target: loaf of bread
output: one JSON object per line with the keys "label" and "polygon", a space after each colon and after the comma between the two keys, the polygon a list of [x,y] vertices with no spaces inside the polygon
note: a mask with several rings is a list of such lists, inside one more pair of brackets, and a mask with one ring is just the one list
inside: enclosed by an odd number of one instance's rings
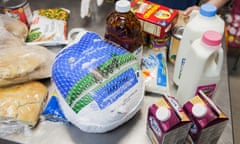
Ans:
{"label": "loaf of bread", "polygon": [[52,52],[46,48],[41,46],[29,46],[25,45],[25,46],[14,47],[10,48],[0,49],[0,58],[1,56],[0,63],[0,87],[7,86],[12,84],[16,84],[33,80],[48,78],[51,76],[51,68],[56,54]]}
{"label": "loaf of bread", "polygon": [[27,36],[28,32],[28,28],[26,24],[14,18],[12,18],[6,15],[0,15],[0,21],[2,21],[2,24],[6,29],[8,31],[18,38],[24,42]]}
{"label": "loaf of bread", "polygon": [[25,83],[11,86],[7,87],[0,88],[0,118],[3,119],[9,119],[9,118],[14,120],[19,121],[32,127],[33,127],[37,124],[38,120],[43,108],[45,100],[47,99],[48,90],[46,86],[40,82],[36,81],[31,81]]}

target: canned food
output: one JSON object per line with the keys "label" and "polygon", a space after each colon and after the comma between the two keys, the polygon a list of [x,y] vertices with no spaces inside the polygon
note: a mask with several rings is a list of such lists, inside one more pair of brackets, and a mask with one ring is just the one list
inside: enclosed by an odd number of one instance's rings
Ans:
{"label": "canned food", "polygon": [[167,47],[169,42],[170,36],[166,36],[163,38],[155,37],[151,35],[149,39],[149,48],[153,49],[154,50],[159,50],[163,48],[166,48]]}
{"label": "canned food", "polygon": [[0,8],[3,13],[9,16],[17,19],[21,21],[27,25],[29,26],[31,22],[32,18],[32,11],[31,11],[29,3],[28,4],[27,0],[0,0]]}
{"label": "canned food", "polygon": [[173,28],[171,33],[171,37],[169,49],[168,58],[171,63],[175,64],[177,54],[180,42],[181,38],[182,40],[182,35],[184,30],[184,26],[177,26]]}

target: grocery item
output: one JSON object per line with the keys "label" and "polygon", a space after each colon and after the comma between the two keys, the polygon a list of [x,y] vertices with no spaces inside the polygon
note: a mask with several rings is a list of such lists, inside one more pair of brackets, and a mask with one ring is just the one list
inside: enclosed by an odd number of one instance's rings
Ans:
{"label": "grocery item", "polygon": [[191,128],[189,132],[189,139],[187,143],[192,144],[192,143],[197,144],[217,144],[218,141],[228,121],[228,117],[224,114],[216,104],[201,91],[198,95],[192,98],[184,105],[184,109],[193,122]]}
{"label": "grocery item", "polygon": [[147,125],[147,134],[152,144],[166,144],[164,143],[170,144],[185,143],[191,124],[191,120],[190,119],[186,114],[182,107],[177,101],[174,97],[168,96],[162,96],[157,102],[150,106],[148,110]]}
{"label": "grocery item", "polygon": [[0,63],[0,87],[25,82],[32,80],[47,78],[51,77],[51,74],[52,64],[54,60],[56,54],[52,52],[46,48],[41,46],[28,46],[24,45],[22,46],[10,47],[8,48],[0,49],[0,58],[1,56]]}
{"label": "grocery item", "polygon": [[176,24],[178,16],[178,10],[174,9],[172,9],[163,5],[159,5],[155,3],[149,2],[151,1],[141,0],[133,0],[131,3],[131,10],[136,16],[139,20],[143,29],[144,33],[145,32],[161,39],[166,38],[170,33],[172,27]]}
{"label": "grocery item", "polygon": [[51,95],[51,96],[48,101],[45,108],[44,109],[41,115],[43,116],[45,120],[47,120],[55,122],[59,122],[68,123],[68,121],[63,113],[61,108],[59,104],[59,100],[57,99],[59,99],[56,91],[54,91]]}
{"label": "grocery item", "polygon": [[14,85],[7,87],[0,88],[0,111],[1,123],[5,118],[7,122],[10,119],[14,121],[18,121],[32,127],[36,126],[37,123],[43,107],[47,98],[48,90],[46,86],[40,82],[36,81],[29,81],[31,82],[21,83],[23,84]]}
{"label": "grocery item", "polygon": [[196,40],[193,42],[191,47],[186,57],[189,61],[186,63],[182,72],[182,76],[178,86],[176,98],[178,99],[181,104],[183,104],[191,98],[198,94],[199,90],[200,90],[204,91],[206,95],[210,98],[213,98],[216,89],[221,77],[220,76],[222,68],[224,56],[223,50],[221,46],[222,36],[221,34],[215,31],[206,31],[201,38]]}
{"label": "grocery item", "polygon": [[184,29],[183,35],[178,49],[176,60],[174,68],[173,78],[173,82],[178,86],[182,75],[182,72],[188,60],[186,58],[187,53],[191,47],[192,42],[198,38],[200,38],[205,31],[210,30],[214,30],[222,34],[224,33],[224,22],[221,18],[220,16],[216,15],[216,10],[217,10],[215,6],[211,4],[202,4],[199,11],[193,11],[190,16],[189,22],[186,25]]}
{"label": "grocery item", "polygon": [[34,11],[33,14],[33,18],[26,41],[28,45],[37,45],[35,44],[47,46],[66,45],[67,43],[67,19],[68,21],[70,11],[66,9],[62,8],[50,8],[46,9],[39,9]]}
{"label": "grocery item", "polygon": [[7,48],[9,48],[21,46],[25,45],[24,41],[18,38],[8,31],[7,31],[5,27],[0,27],[0,49]]}
{"label": "grocery item", "polygon": [[32,12],[29,4],[27,0],[1,0],[0,3],[0,10],[7,15],[11,17],[21,21],[27,25],[29,26],[31,24],[32,20]]}
{"label": "grocery item", "polygon": [[169,40],[170,36],[168,34],[165,38],[161,38],[155,37],[151,35],[149,35],[149,41],[148,48],[151,48],[152,50],[161,51],[162,48],[167,48],[168,44],[169,44]]}
{"label": "grocery item", "polygon": [[143,42],[142,28],[140,24],[140,23],[133,13],[130,10],[131,6],[129,1],[125,0],[118,0],[115,5],[115,11],[112,12],[107,16],[106,21],[105,36],[104,34],[105,39],[106,39],[112,42],[133,53],[137,58],[140,64],[140,62],[142,57],[142,53],[143,47],[142,48]]}
{"label": "grocery item", "polygon": [[22,22],[10,17],[6,15],[0,15],[0,24],[1,22],[0,27],[1,27],[5,28],[8,32],[12,34],[23,42],[25,42],[25,40],[27,36],[28,33],[28,29],[27,25]]}
{"label": "grocery item", "polygon": [[75,42],[74,40],[57,54],[52,69],[52,80],[56,88],[57,93],[59,96],[59,102],[62,110],[68,121],[85,132],[97,133],[101,133],[109,131],[128,121],[131,118],[138,112],[142,104],[144,95],[143,82],[139,64],[135,56],[131,53],[105,40],[96,33],[87,31],[82,29],[77,36]]}
{"label": "grocery item", "polygon": [[184,30],[184,26],[176,26],[172,29],[171,34],[171,38],[169,46],[168,59],[172,64],[175,64],[177,54],[180,42],[182,38],[182,35]]}
{"label": "grocery item", "polygon": [[159,51],[147,48],[144,48],[142,62],[141,68],[142,70],[144,80],[145,90],[147,92],[155,93],[156,94],[165,95],[169,94],[169,89],[168,72],[166,58],[167,60],[166,55],[167,47],[165,46],[166,47],[161,47]]}

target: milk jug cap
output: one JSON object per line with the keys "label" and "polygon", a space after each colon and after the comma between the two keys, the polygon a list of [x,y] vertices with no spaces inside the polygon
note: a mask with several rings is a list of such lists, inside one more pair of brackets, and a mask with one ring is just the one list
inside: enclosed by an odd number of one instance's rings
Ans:
{"label": "milk jug cap", "polygon": [[216,15],[217,8],[215,8],[217,7],[211,4],[203,4],[202,6],[201,4],[200,10],[200,14],[207,17],[212,17]]}
{"label": "milk jug cap", "polygon": [[217,46],[221,44],[222,39],[222,35],[218,32],[210,30],[209,30],[205,32],[204,31],[202,38],[202,42],[210,46]]}
{"label": "milk jug cap", "polygon": [[156,112],[156,116],[159,120],[163,122],[169,119],[171,114],[169,109],[164,107],[159,107]]}
{"label": "milk jug cap", "polygon": [[202,104],[195,104],[192,108],[192,113],[195,117],[200,118],[204,116],[207,112],[207,110],[206,106],[205,106]]}
{"label": "milk jug cap", "polygon": [[115,6],[115,10],[120,13],[125,13],[130,11],[131,6],[129,1],[127,0],[120,0],[116,2]]}

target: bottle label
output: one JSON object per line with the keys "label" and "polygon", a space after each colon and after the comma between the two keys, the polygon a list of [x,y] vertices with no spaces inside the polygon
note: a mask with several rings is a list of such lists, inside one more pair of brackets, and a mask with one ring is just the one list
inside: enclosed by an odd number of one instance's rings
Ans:
{"label": "bottle label", "polygon": [[178,77],[180,79],[182,74],[183,68],[186,62],[186,58],[182,58],[181,63],[180,69]]}
{"label": "bottle label", "polygon": [[134,51],[133,52],[134,56],[136,57],[138,62],[139,62],[140,65],[141,63],[143,50],[143,46],[141,46]]}
{"label": "bottle label", "polygon": [[212,98],[215,90],[216,88],[216,84],[210,84],[208,85],[198,86],[195,94],[196,96],[201,89],[204,93],[206,95],[210,98]]}

